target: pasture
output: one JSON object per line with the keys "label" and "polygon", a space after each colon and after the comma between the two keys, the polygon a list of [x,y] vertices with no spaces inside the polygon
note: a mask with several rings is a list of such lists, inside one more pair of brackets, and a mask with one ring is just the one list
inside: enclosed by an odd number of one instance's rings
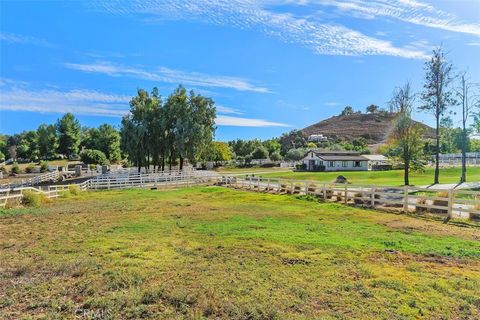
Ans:
{"label": "pasture", "polygon": [[47,203],[40,208],[21,208],[0,211],[0,318],[82,318],[115,319],[121,318],[192,319],[216,318],[225,319],[369,319],[452,318],[475,319],[480,313],[480,229],[473,224],[445,225],[425,217],[391,214],[314,201],[310,198],[245,192],[218,187],[199,187],[165,191],[139,190],[121,190],[83,193]]}
{"label": "pasture", "polygon": [[[398,186],[403,185],[403,170],[379,171],[365,171],[355,172],[349,171],[341,172],[294,172],[291,170],[276,168],[245,168],[243,169],[221,169],[218,173],[225,174],[242,174],[253,173],[263,177],[291,179],[306,180],[313,180],[321,182],[332,182],[336,180],[337,176],[342,175],[346,177],[350,183],[357,184],[364,184],[388,186]],[[412,172],[410,178],[411,185],[429,185],[433,182],[434,169],[429,167],[423,172]],[[458,166],[451,168],[444,168],[440,169],[440,183],[445,184],[458,183],[461,174],[461,170]],[[480,167],[467,167],[467,182],[480,181]]]}

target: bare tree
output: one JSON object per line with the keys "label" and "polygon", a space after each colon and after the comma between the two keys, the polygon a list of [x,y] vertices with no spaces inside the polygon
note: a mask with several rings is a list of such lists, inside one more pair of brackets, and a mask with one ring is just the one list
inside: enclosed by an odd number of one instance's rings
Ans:
{"label": "bare tree", "polygon": [[474,110],[480,107],[480,99],[478,93],[474,92],[479,86],[470,82],[469,82],[466,70],[460,74],[460,86],[456,90],[456,94],[462,108],[462,147],[461,145],[462,153],[462,169],[461,174],[460,183],[466,182],[466,153],[468,137],[467,123],[470,117],[474,115]]}
{"label": "bare tree", "polygon": [[403,163],[404,169],[404,184],[409,186],[409,172],[413,169],[419,168],[422,164],[421,160],[423,153],[422,143],[423,129],[411,117],[415,95],[413,94],[409,82],[402,87],[395,90],[392,98],[389,104],[391,109],[399,112],[392,130],[390,138],[393,140],[393,145],[398,151],[397,158]]}
{"label": "bare tree", "polygon": [[439,184],[439,164],[440,142],[440,120],[443,114],[447,111],[448,107],[456,103],[454,98],[453,93],[450,89],[451,84],[454,79],[452,72],[452,65],[446,60],[446,56],[441,47],[433,50],[433,54],[430,60],[425,63],[425,72],[426,70],[424,89],[422,93],[422,99],[425,103],[418,109],[431,113],[435,116],[436,124],[436,139],[435,162],[435,167],[434,184]]}

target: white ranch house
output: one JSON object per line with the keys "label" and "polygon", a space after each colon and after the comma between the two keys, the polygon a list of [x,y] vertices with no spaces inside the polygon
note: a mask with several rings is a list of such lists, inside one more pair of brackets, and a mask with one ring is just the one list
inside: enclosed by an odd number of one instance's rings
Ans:
{"label": "white ranch house", "polygon": [[358,152],[350,151],[327,151],[309,150],[306,154],[302,161],[307,171],[323,171],[317,168],[324,166],[324,171],[368,171],[368,159],[362,156]]}

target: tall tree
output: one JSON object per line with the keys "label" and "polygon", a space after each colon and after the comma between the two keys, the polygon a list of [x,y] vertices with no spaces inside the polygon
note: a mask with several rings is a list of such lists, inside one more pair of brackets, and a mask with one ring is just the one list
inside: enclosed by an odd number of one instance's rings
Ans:
{"label": "tall tree", "polygon": [[55,157],[58,147],[58,142],[57,129],[55,125],[51,124],[51,125],[42,124],[37,128],[38,144],[40,158],[45,159],[51,159]]}
{"label": "tall tree", "polygon": [[306,135],[303,131],[299,130],[293,130],[288,133],[285,133],[279,138],[279,142],[281,146],[281,154],[285,156],[290,149],[304,148],[307,146],[308,140]]}
{"label": "tall tree", "polygon": [[82,142],[82,147],[85,147],[86,149],[90,149],[102,151],[106,156],[108,160],[112,163],[118,162],[121,158],[120,141],[120,135],[118,131],[112,126],[108,124],[103,124],[96,128],[91,128],[87,129],[84,133],[84,138]]}
{"label": "tall tree", "polygon": [[59,139],[59,148],[58,146],[59,153],[66,155],[69,158],[75,155],[78,155],[80,142],[81,126],[79,121],[75,117],[72,113],[67,113],[57,121],[57,128]]}
{"label": "tall tree", "polygon": [[409,174],[412,169],[415,169],[421,166],[421,156],[423,152],[422,136],[423,132],[419,124],[413,121],[411,117],[415,96],[411,91],[410,83],[408,83],[402,87],[395,90],[391,102],[390,100],[391,109],[398,110],[398,116],[397,116],[390,136],[394,149],[396,149],[395,157],[398,158],[403,165],[404,169],[404,184],[409,186]]}
{"label": "tall tree", "polygon": [[434,115],[436,122],[436,139],[435,162],[434,184],[439,184],[439,164],[440,142],[440,121],[442,116],[447,111],[448,107],[455,104],[453,93],[450,87],[454,78],[452,71],[452,66],[447,60],[442,48],[440,47],[433,50],[433,54],[430,60],[425,63],[425,69],[426,73],[425,77],[424,90],[422,93],[422,99],[424,103],[419,109],[423,111],[432,113]]}
{"label": "tall tree", "polygon": [[6,160],[6,155],[7,151],[6,149],[7,143],[7,139],[5,135],[1,135],[0,133],[0,162],[2,162]]}
{"label": "tall tree", "polygon": [[456,91],[457,97],[459,101],[462,111],[462,137],[461,142],[462,164],[462,168],[461,172],[460,183],[466,182],[466,154],[468,146],[468,138],[469,134],[467,124],[470,118],[474,115],[475,109],[480,108],[480,99],[478,93],[472,92],[479,87],[468,81],[467,72],[462,72],[459,77],[460,81],[460,84]]}

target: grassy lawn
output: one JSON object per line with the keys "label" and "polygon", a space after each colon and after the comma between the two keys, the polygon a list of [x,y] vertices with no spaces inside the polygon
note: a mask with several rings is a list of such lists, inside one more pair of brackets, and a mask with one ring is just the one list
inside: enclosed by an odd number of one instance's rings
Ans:
{"label": "grassy lawn", "polygon": [[[279,170],[278,172],[274,170],[263,169],[257,172],[271,172],[273,173],[259,174],[263,177],[279,178],[305,180],[314,180],[324,182],[334,182],[337,176],[342,175],[346,177],[351,183],[358,184],[390,185],[393,186],[403,185],[403,171],[399,170],[385,171],[372,171],[354,172],[350,171],[342,172],[298,172]],[[411,172],[410,183],[416,185],[428,185],[433,182],[434,168],[428,168],[423,172]],[[461,172],[461,168],[444,168],[440,170],[440,183],[458,183]],[[467,181],[471,182],[476,181],[480,181],[480,167],[469,167],[467,170]],[[231,173],[245,173],[256,172],[243,169],[245,171],[237,171]]]}
{"label": "grassy lawn", "polygon": [[37,209],[25,208],[0,211],[0,318],[74,318],[78,317],[106,319],[131,318],[174,319],[198,319],[209,318],[232,319],[355,319],[476,318],[480,312],[480,228],[472,226],[445,225],[436,221],[321,203],[293,197],[244,192],[217,187],[204,187],[169,191],[131,190],[86,193],[55,201]]}

